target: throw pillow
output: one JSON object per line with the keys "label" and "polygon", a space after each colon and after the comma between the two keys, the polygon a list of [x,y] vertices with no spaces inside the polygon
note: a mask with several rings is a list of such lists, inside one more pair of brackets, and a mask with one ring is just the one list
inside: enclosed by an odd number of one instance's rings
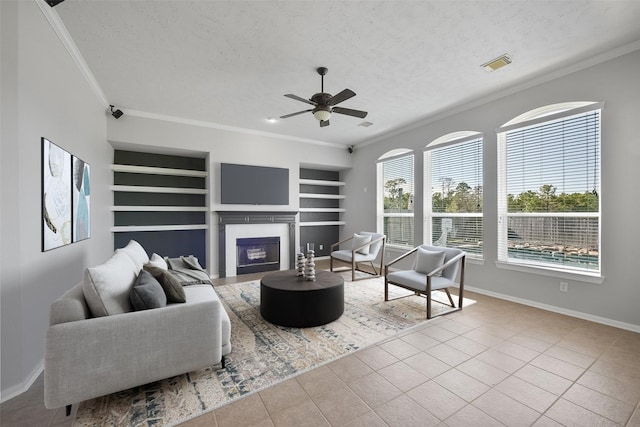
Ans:
{"label": "throw pillow", "polygon": [[[370,242],[372,237],[370,234],[362,235],[355,233],[354,234],[352,248],[352,250],[359,248],[363,245]],[[370,246],[371,245],[367,245],[362,248],[357,250],[356,253],[367,255],[369,254]]]}
{"label": "throw pillow", "polygon": [[[420,247],[417,251],[415,267],[416,271],[423,274],[428,274],[444,264],[445,255],[445,251],[432,251],[424,249]],[[441,271],[440,273],[435,275],[441,275]]]}
{"label": "throw pillow", "polygon": [[131,307],[129,299],[129,292],[136,278],[137,270],[131,258],[123,252],[117,252],[104,263],[100,265],[88,268],[85,271],[82,288],[88,306],[93,316],[97,317],[125,313],[131,311]]}
{"label": "throw pillow", "polygon": [[158,268],[165,270],[167,270],[168,266],[164,258],[163,258],[159,255],[155,253],[153,253],[149,260],[149,261],[146,265],[151,265]]}
{"label": "throw pillow", "polygon": [[123,248],[117,249],[116,253],[117,252],[123,252],[127,254],[131,258],[135,265],[138,271],[142,268],[144,264],[150,262],[147,254],[143,247],[135,240],[130,240],[128,244]]}
{"label": "throw pillow", "polygon": [[162,287],[158,281],[148,272],[144,270],[141,270],[130,292],[130,301],[133,308],[135,311],[165,307],[167,303],[166,296]]}
{"label": "throw pillow", "polygon": [[186,303],[186,298],[185,291],[180,283],[173,275],[170,271],[155,266],[150,264],[145,264],[144,269],[152,275],[160,284],[166,296],[168,303]]}

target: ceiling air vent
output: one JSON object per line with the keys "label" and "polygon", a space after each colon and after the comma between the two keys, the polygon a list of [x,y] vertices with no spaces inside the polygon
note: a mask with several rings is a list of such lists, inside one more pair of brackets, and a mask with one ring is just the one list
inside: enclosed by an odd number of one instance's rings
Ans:
{"label": "ceiling air vent", "polygon": [[357,126],[364,127],[368,127],[373,125],[373,123],[371,122],[365,121],[361,123]]}
{"label": "ceiling air vent", "polygon": [[504,54],[480,66],[486,70],[486,71],[491,72],[503,67],[511,63],[512,59],[507,55],[509,54]]}

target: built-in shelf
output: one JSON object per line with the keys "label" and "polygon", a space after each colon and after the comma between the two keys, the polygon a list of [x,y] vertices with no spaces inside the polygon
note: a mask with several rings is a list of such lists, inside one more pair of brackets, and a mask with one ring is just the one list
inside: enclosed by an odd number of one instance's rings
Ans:
{"label": "built-in shelf", "polygon": [[209,172],[202,171],[183,169],[163,168],[159,167],[139,166],[132,165],[112,164],[111,168],[114,172],[137,173],[141,174],[162,175],[180,176],[201,177],[207,177]]}
{"label": "built-in shelf", "polygon": [[209,210],[209,207],[187,206],[137,206],[112,206],[110,211],[119,212],[205,212]]}
{"label": "built-in shelf", "polygon": [[341,213],[345,212],[345,208],[300,208],[299,211],[302,212],[328,212]]}
{"label": "built-in shelf", "polygon": [[338,181],[323,180],[307,179],[299,179],[299,184],[309,185],[326,186],[344,186],[345,184],[344,182]]}
{"label": "built-in shelf", "polygon": [[187,225],[160,225],[138,226],[115,226],[111,227],[110,232],[137,232],[160,231],[170,231],[193,230],[205,230],[209,227],[205,224],[189,224]]}
{"label": "built-in shelf", "polygon": [[344,225],[347,223],[344,221],[319,221],[315,222],[301,222],[298,224],[302,227],[315,226],[325,226],[340,225]]}
{"label": "built-in shelf", "polygon": [[166,193],[189,194],[201,194],[205,195],[209,193],[207,189],[193,188],[167,187],[134,186],[120,185],[113,185],[109,188],[113,191],[124,192],[156,193]]}
{"label": "built-in shelf", "polygon": [[308,193],[300,193],[299,196],[300,198],[304,198],[325,199],[345,199],[345,196],[341,194],[336,195],[334,194],[309,193]]}

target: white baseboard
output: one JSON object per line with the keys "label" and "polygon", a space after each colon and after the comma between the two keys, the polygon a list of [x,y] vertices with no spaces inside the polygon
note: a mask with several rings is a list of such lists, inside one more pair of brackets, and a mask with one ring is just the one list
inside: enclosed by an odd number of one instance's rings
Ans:
{"label": "white baseboard", "polygon": [[0,403],[3,403],[25,392],[30,388],[40,375],[43,371],[44,367],[44,360],[41,360],[39,363],[23,382],[10,387],[6,390],[2,390],[0,396]]}
{"label": "white baseboard", "polygon": [[622,329],[628,330],[633,332],[640,333],[640,325],[637,325],[606,318],[582,312],[567,309],[538,302],[515,297],[465,285],[465,289],[473,292],[529,306],[578,318]]}

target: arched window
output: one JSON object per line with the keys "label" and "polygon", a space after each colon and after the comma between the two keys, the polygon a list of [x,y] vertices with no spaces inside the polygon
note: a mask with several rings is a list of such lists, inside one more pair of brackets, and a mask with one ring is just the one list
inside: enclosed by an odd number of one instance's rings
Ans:
{"label": "arched window", "polygon": [[601,272],[600,201],[600,117],[603,103],[589,102],[550,104],[514,118],[498,130],[498,261],[593,275],[597,275]]}
{"label": "arched window", "polygon": [[471,258],[483,258],[483,136],[480,132],[461,131],[445,135],[433,141],[426,146],[424,154],[425,175],[424,180],[424,210],[425,214],[424,233],[424,241],[437,246],[463,248]]}
{"label": "arched window", "polygon": [[412,150],[406,149],[396,149],[386,153],[378,159],[377,168],[377,232],[387,235],[387,244],[405,247],[414,247],[414,155]]}

